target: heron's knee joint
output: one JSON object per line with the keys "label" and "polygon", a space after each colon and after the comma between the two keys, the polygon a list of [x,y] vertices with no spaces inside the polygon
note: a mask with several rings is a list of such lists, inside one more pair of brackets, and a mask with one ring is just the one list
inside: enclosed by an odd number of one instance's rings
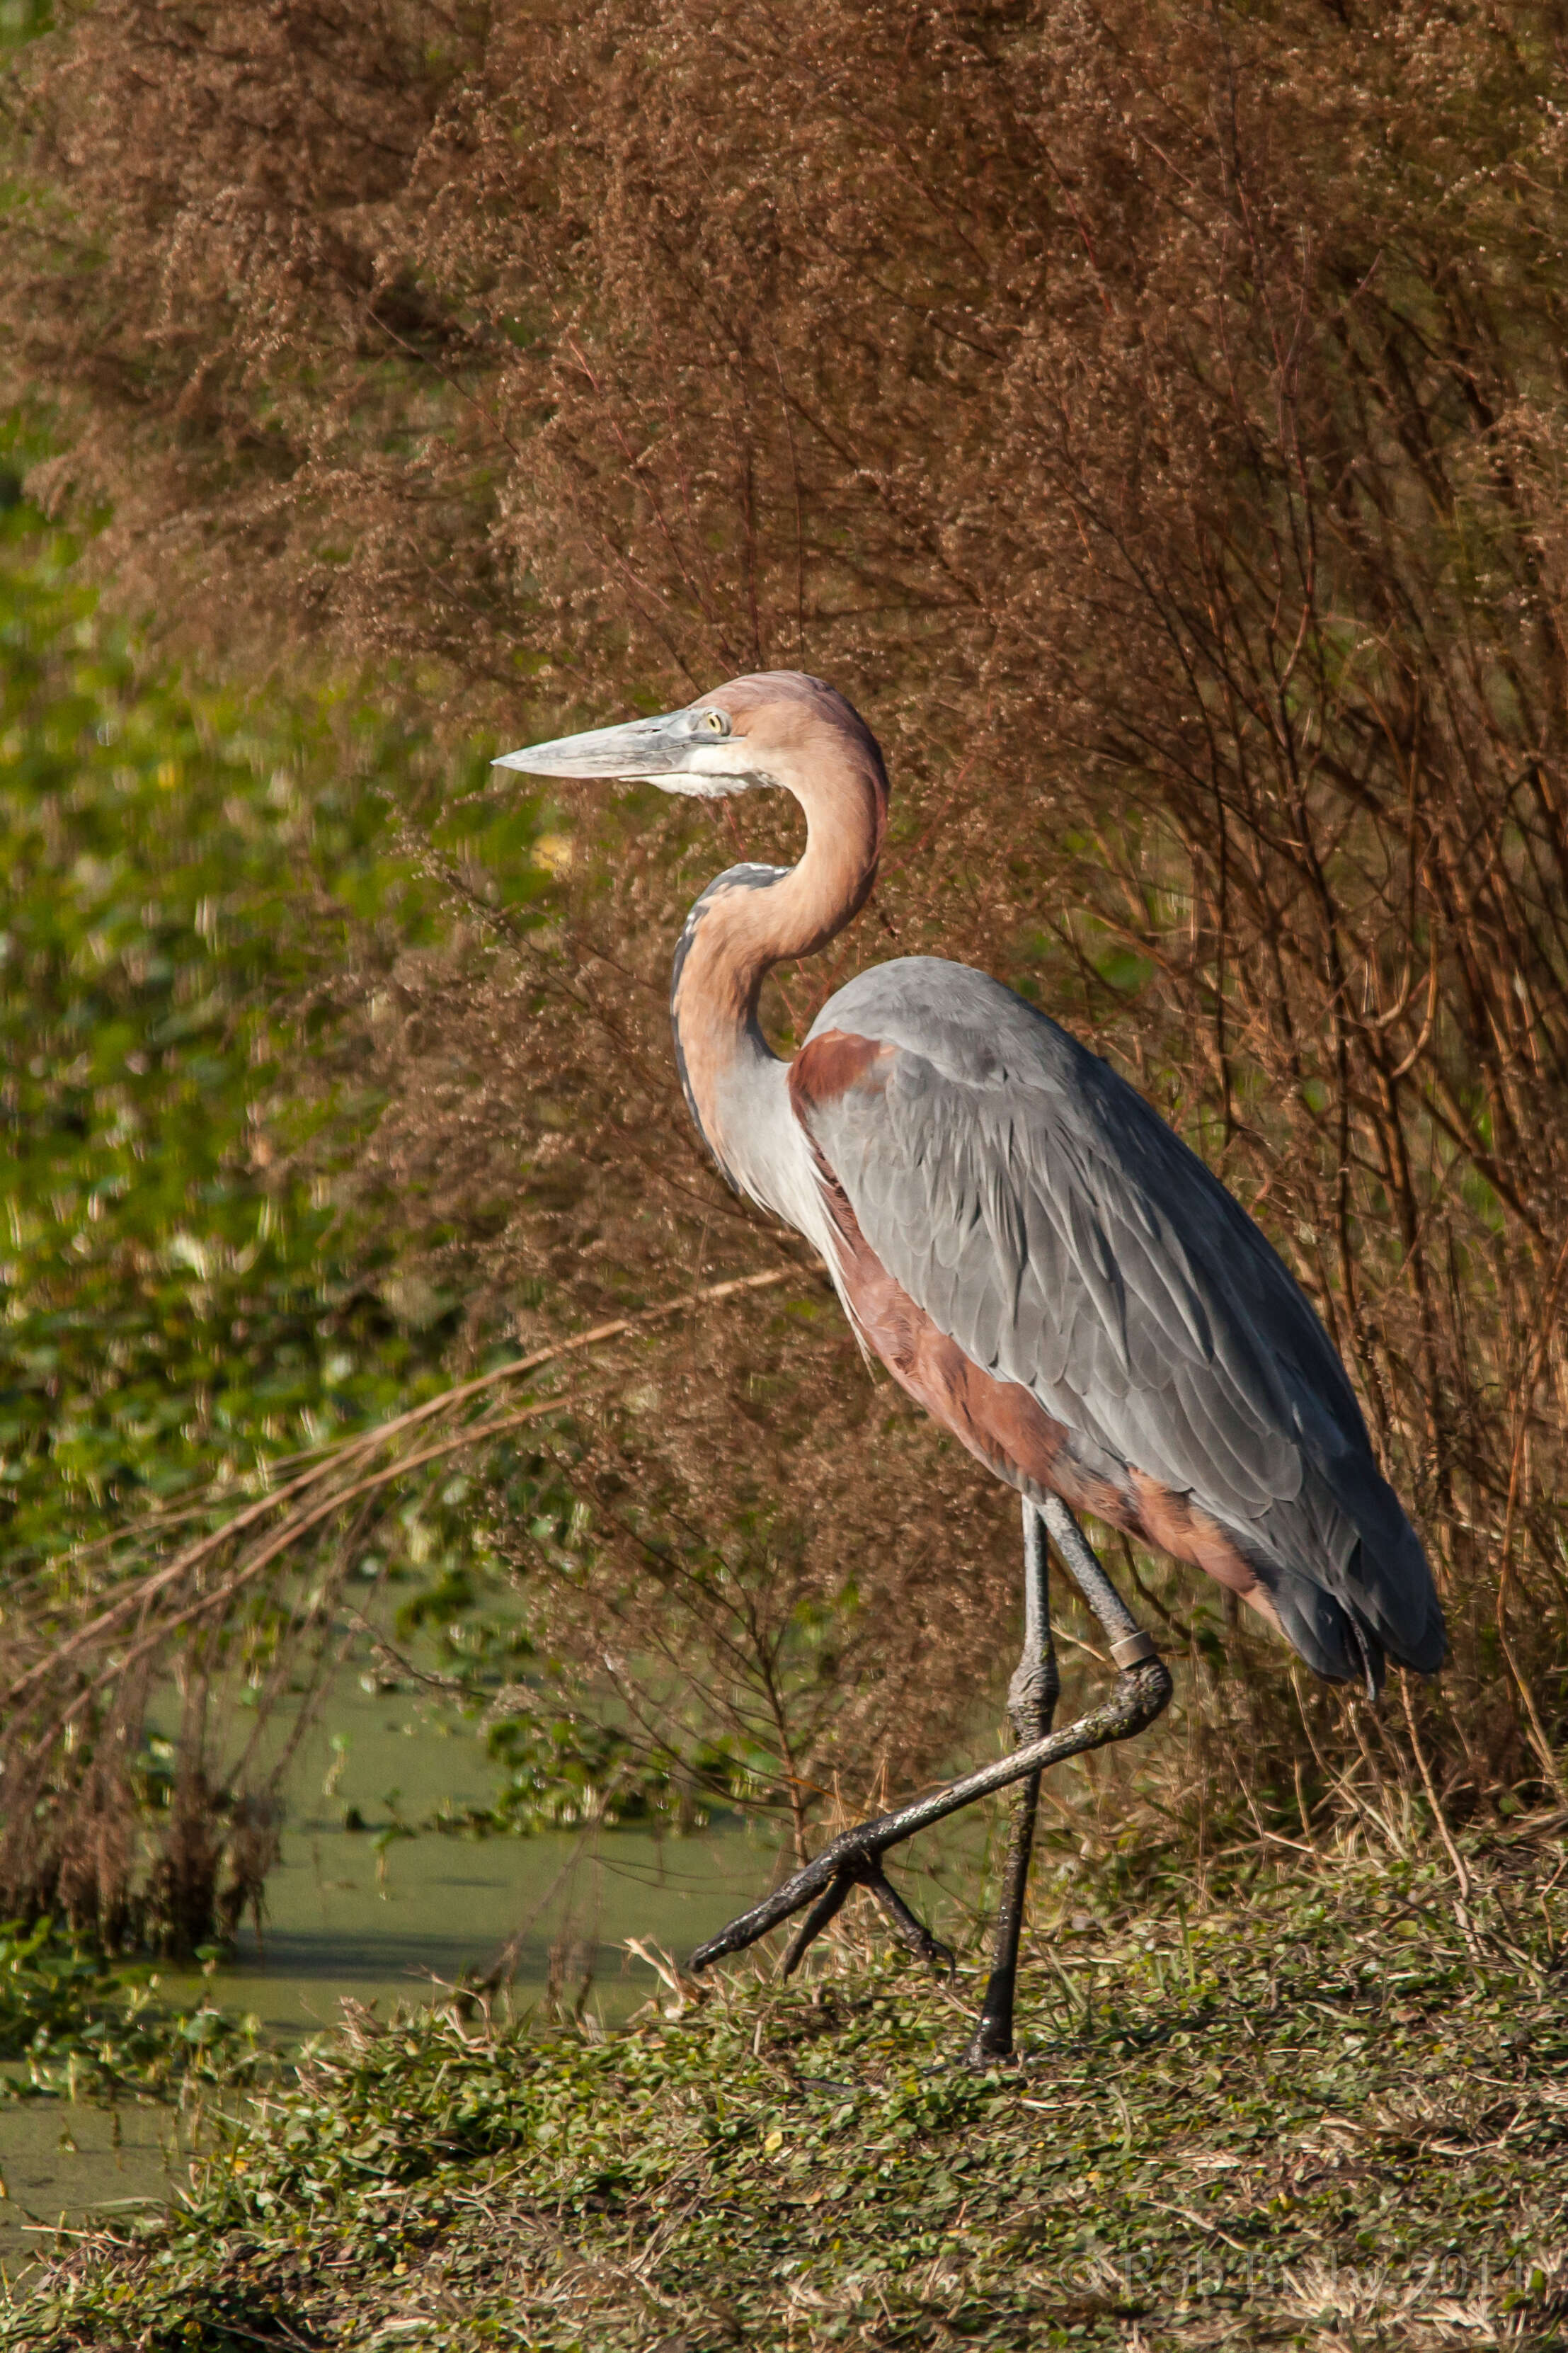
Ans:
{"label": "heron's knee joint", "polygon": [[1010,1679],[1007,1696],[1009,1713],[1020,1707],[1038,1708],[1048,1704],[1053,1704],[1059,1694],[1060,1680],[1054,1658],[1027,1660],[1020,1663]]}
{"label": "heron's knee joint", "polygon": [[1137,1732],[1154,1720],[1168,1704],[1173,1690],[1173,1679],[1163,1660],[1154,1657],[1124,1671],[1119,1679],[1118,1694],[1121,1713],[1127,1733]]}

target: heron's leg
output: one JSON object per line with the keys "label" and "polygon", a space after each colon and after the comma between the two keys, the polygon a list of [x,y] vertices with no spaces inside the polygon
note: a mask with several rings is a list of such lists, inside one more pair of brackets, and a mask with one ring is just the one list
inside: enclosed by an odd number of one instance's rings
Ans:
{"label": "heron's leg", "polygon": [[1157,1656],[1152,1638],[1140,1626],[1105,1573],[1068,1505],[1052,1494],[1040,1508],[1041,1515],[1060,1557],[1109,1639],[1112,1661],[1124,1672]]}
{"label": "heron's leg", "polygon": [[[977,2067],[1012,2054],[1013,2016],[1017,1958],[1042,1776],[1037,1771],[1019,1783],[1015,1799],[999,1907],[994,1933],[992,1964],[980,2021],[965,2056]],[[1026,1496],[1023,1504],[1025,1570],[1025,1629],[1023,1651],[1008,1689],[1008,1713],[1016,1746],[1039,1739],[1050,1731],[1059,1691],[1059,1676],[1049,1621],[1048,1555],[1045,1521],[1037,1506]]]}
{"label": "heron's leg", "polygon": [[[1139,1630],[1065,1507],[1050,1503],[1041,1508],[1046,1525],[1066,1565],[1110,1636],[1112,1657],[1121,1671],[1110,1696],[1073,1724],[1026,1742],[1005,1757],[924,1798],[844,1831],[781,1888],[734,1921],[692,1956],[695,1969],[746,1947],[808,1905],[814,1906],[807,1926],[815,1935],[834,1915],[854,1883],[884,1884],[879,1858],[889,1849],[981,1798],[1037,1775],[1051,1764],[1135,1735],[1155,1719],[1169,1701],[1173,1683],[1149,1636]],[[803,1930],[791,1947],[792,1967],[809,1942]]]}

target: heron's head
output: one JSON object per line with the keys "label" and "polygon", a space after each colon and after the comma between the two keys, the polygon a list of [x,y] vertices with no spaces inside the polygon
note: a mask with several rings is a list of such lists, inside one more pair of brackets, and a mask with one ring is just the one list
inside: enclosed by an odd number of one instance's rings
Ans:
{"label": "heron's head", "polygon": [[762,786],[782,786],[804,799],[808,781],[827,764],[847,756],[886,800],[887,785],[880,752],[868,726],[844,697],[824,681],[799,672],[781,671],[737,677],[674,712],[529,746],[500,757],[494,765],[550,777],[642,780],[673,794],[715,799]]}

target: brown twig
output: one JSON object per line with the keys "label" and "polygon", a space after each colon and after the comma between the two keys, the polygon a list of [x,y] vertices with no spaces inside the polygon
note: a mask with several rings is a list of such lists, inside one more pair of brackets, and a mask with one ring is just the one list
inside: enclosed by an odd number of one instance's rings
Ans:
{"label": "brown twig", "polygon": [[1401,1670],[1402,1698],[1414,1753],[1437,1828],[1454,1869],[1461,1899],[1468,1902],[1471,1888],[1470,1874],[1455,1841],[1443,1808],[1438,1797],[1420,1736],[1411,1694],[1411,1680],[1407,1672]]}

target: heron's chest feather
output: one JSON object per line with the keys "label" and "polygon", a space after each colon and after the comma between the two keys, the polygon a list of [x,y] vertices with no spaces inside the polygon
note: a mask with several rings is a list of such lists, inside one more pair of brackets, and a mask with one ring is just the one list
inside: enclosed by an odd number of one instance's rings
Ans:
{"label": "heron's chest feather", "polygon": [[837,1282],[832,1230],[810,1147],[788,1099],[788,1066],[772,1052],[754,1020],[722,1017],[704,999],[688,1000],[685,990],[678,987],[673,1005],[676,1050],[682,1084],[693,1120],[730,1185],[802,1233],[822,1255]]}

